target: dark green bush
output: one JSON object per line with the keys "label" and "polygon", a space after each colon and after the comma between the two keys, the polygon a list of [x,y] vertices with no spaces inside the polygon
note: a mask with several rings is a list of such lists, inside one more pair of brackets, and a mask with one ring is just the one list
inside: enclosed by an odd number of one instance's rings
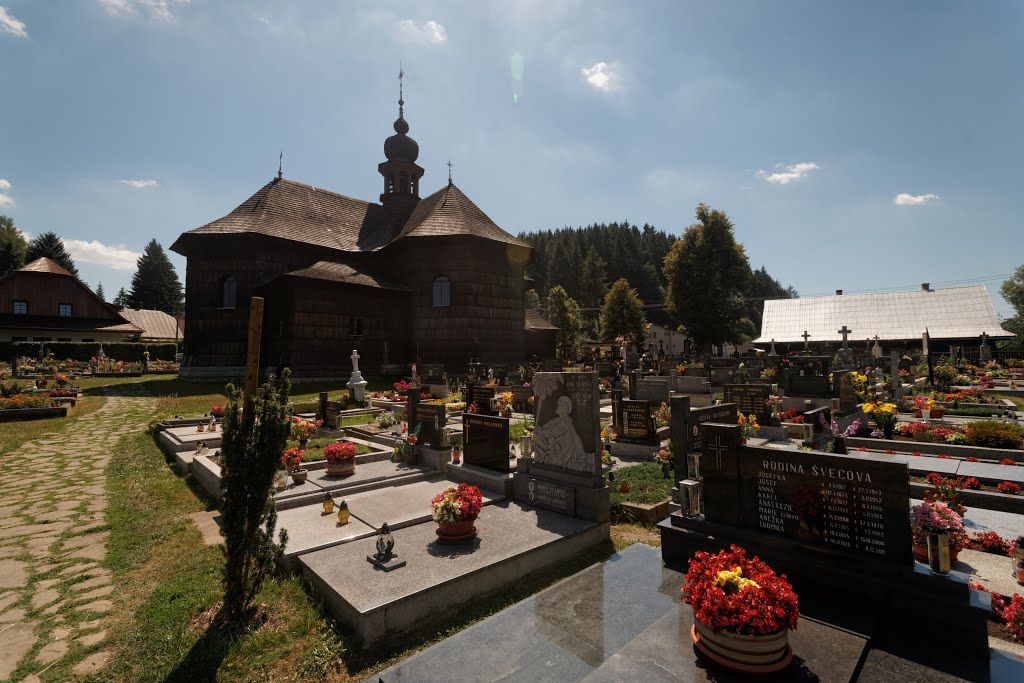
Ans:
{"label": "dark green bush", "polygon": [[[38,358],[41,347],[44,353],[52,353],[55,359],[62,360],[88,361],[99,354],[100,342],[0,342],[0,359],[8,360],[18,357]],[[103,342],[103,353],[110,359],[127,362],[142,362],[144,351],[149,351],[151,360],[174,361],[179,347],[174,343],[108,342]]]}
{"label": "dark green bush", "polygon": [[973,422],[967,424],[968,432],[966,438],[968,445],[995,448],[1020,448],[1024,439],[1024,428],[1017,425],[990,420]]}

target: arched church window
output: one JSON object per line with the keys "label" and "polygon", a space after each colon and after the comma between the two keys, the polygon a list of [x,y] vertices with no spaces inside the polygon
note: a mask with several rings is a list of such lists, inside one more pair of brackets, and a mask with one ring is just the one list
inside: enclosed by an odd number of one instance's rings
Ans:
{"label": "arched church window", "polygon": [[222,297],[221,308],[235,308],[237,300],[237,280],[232,274],[222,280]]}
{"label": "arched church window", "polygon": [[442,275],[435,278],[433,282],[433,307],[446,307],[450,305],[451,284],[449,279]]}

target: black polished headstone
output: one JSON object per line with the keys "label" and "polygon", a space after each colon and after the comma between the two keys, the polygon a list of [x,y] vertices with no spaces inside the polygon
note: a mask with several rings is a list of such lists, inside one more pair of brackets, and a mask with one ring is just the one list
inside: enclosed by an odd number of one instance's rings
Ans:
{"label": "black polished headstone", "polygon": [[445,405],[432,403],[418,403],[416,410],[417,424],[422,425],[419,437],[419,442],[437,446],[441,444],[443,430],[447,423]]}
{"label": "black polished headstone", "polygon": [[675,484],[682,480],[690,478],[687,461],[690,408],[690,399],[687,395],[682,397],[673,397],[671,401],[670,440],[674,460]]}
{"label": "black polished headstone", "polygon": [[651,417],[649,401],[631,400],[622,400],[624,428],[621,435],[629,439],[642,440],[648,440],[653,438],[654,434],[653,421]]}
{"label": "black polished headstone", "polygon": [[531,386],[512,385],[510,389],[513,395],[513,407],[516,412],[532,412],[529,405],[529,401],[533,394],[533,390]]}
{"label": "black polished headstone", "polygon": [[618,434],[623,433],[622,404],[622,389],[611,389],[612,420],[612,429]]}
{"label": "black polished headstone", "polygon": [[687,450],[691,452],[700,452],[702,448],[702,433],[699,425],[712,422],[724,424],[734,424],[737,420],[737,408],[735,404],[728,403],[718,405],[692,409],[688,417],[689,428]]}
{"label": "black polished headstone", "polygon": [[724,397],[726,403],[735,403],[738,411],[746,415],[754,414],[760,425],[767,426],[771,415],[771,409],[767,402],[771,392],[770,386],[759,384],[726,384],[724,388]]}
{"label": "black polished headstone", "polygon": [[841,370],[833,373],[833,385],[839,400],[839,412],[843,414],[856,411],[858,407],[858,403],[852,379],[852,371],[848,370]]}
{"label": "black polished headstone", "polygon": [[420,399],[421,387],[410,387],[406,392],[407,406],[406,417],[410,428],[414,428],[417,420],[417,409]]}
{"label": "black polished headstone", "polygon": [[447,384],[447,377],[444,364],[419,364],[417,368],[423,383],[433,385]]}
{"label": "black polished headstone", "polygon": [[490,399],[494,398],[495,394],[495,387],[487,387],[476,385],[466,385],[465,394],[466,411],[468,411],[470,406],[475,403],[478,408],[478,413],[483,414],[492,414]]}
{"label": "black polished headstone", "polygon": [[638,380],[637,385],[636,400],[648,400],[655,406],[659,406],[663,403],[667,403],[670,395],[669,382],[669,377],[653,377],[651,378],[642,378]]}
{"label": "black polished headstone", "polygon": [[718,524],[740,525],[742,521],[740,490],[739,446],[742,436],[740,426],[733,424],[707,423],[701,426],[703,448],[701,452],[700,467],[703,480],[704,511],[707,522]]}
{"label": "black polished headstone", "polygon": [[497,416],[467,414],[463,414],[463,432],[464,436],[463,455],[466,464],[506,473],[510,471],[509,456],[509,419]]}
{"label": "black polished headstone", "polygon": [[910,496],[907,465],[863,454],[851,456],[765,448],[743,447],[740,452],[740,492],[743,526],[761,533],[773,534],[840,551],[868,556],[909,566],[912,539],[907,511],[907,502]]}

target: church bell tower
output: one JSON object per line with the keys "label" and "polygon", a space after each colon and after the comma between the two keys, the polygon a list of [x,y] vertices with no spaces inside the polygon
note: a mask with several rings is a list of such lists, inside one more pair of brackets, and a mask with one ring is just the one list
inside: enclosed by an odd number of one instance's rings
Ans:
{"label": "church bell tower", "polygon": [[419,151],[417,142],[407,135],[410,126],[404,118],[403,80],[404,72],[400,70],[399,77],[400,84],[399,115],[393,125],[395,134],[385,140],[384,151],[387,161],[379,164],[377,169],[384,179],[384,189],[379,198],[383,206],[393,212],[407,216],[412,212],[419,200],[419,181],[425,170],[416,164]]}

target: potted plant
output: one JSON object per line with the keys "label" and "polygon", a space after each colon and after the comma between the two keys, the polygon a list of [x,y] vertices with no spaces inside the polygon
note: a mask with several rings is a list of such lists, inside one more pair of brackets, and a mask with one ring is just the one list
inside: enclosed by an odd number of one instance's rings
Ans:
{"label": "potted plant", "polygon": [[944,502],[940,500],[926,500],[911,509],[912,526],[922,529],[926,536],[927,558],[929,566],[933,572],[941,574],[948,574],[951,568],[950,545],[950,536],[963,529],[962,519],[960,515]]}
{"label": "potted plant", "polygon": [[781,670],[790,663],[793,654],[788,642],[788,631],[797,627],[799,612],[798,599],[789,582],[756,557],[748,558],[745,550],[735,545],[714,555],[698,551],[691,560],[683,588],[684,601],[694,609],[694,623],[690,633],[692,641],[699,651],[714,661],[728,668],[747,673],[764,673]]}
{"label": "potted plant", "polygon": [[225,414],[225,409],[223,405],[212,405],[210,412],[213,417],[218,419],[222,419]]}
{"label": "potted plant", "polygon": [[394,413],[390,410],[385,410],[375,417],[375,422],[378,427],[382,429],[388,429],[394,426],[397,421]]}
{"label": "potted plant", "polygon": [[327,461],[327,476],[349,476],[354,474],[355,467],[356,447],[353,443],[346,441],[340,441],[329,444],[324,447],[324,454]]}
{"label": "potted plant", "polygon": [[741,426],[742,439],[745,443],[747,439],[757,437],[760,427],[754,414],[744,416],[741,412],[737,411],[738,418],[737,423]]}
{"label": "potted plant", "polygon": [[866,402],[863,405],[864,412],[875,421],[876,425],[881,429],[886,439],[892,439],[895,426],[897,419],[898,410],[897,406],[893,403],[878,401]]}
{"label": "potted plant", "polygon": [[498,405],[497,408],[501,415],[501,416],[509,418],[513,416],[513,410],[512,406],[513,396],[512,392],[502,392],[497,401]]}
{"label": "potted plant", "polygon": [[483,506],[482,496],[478,487],[461,482],[458,486],[452,486],[436,496],[431,501],[431,512],[433,520],[438,524],[437,534],[441,543],[458,543],[472,541],[476,536],[477,530],[473,523],[477,518]]}
{"label": "potted plant", "polygon": [[299,448],[304,449],[309,438],[313,436],[319,427],[323,424],[323,420],[308,420],[297,417],[292,418],[291,434],[292,438],[297,439],[299,443]]}
{"label": "potted plant", "polygon": [[655,461],[660,464],[662,470],[663,478],[666,479],[670,478],[670,473],[673,461],[672,454],[669,449],[660,449],[654,456]]}
{"label": "potted plant", "polygon": [[930,420],[931,416],[931,413],[935,406],[935,401],[929,396],[922,395],[914,398],[915,413],[917,417],[921,417],[926,421]]}
{"label": "potted plant", "polygon": [[281,462],[287,472],[291,475],[296,486],[305,483],[308,474],[308,470],[302,467],[302,461],[305,453],[303,449],[292,447],[285,450],[281,458]]}

